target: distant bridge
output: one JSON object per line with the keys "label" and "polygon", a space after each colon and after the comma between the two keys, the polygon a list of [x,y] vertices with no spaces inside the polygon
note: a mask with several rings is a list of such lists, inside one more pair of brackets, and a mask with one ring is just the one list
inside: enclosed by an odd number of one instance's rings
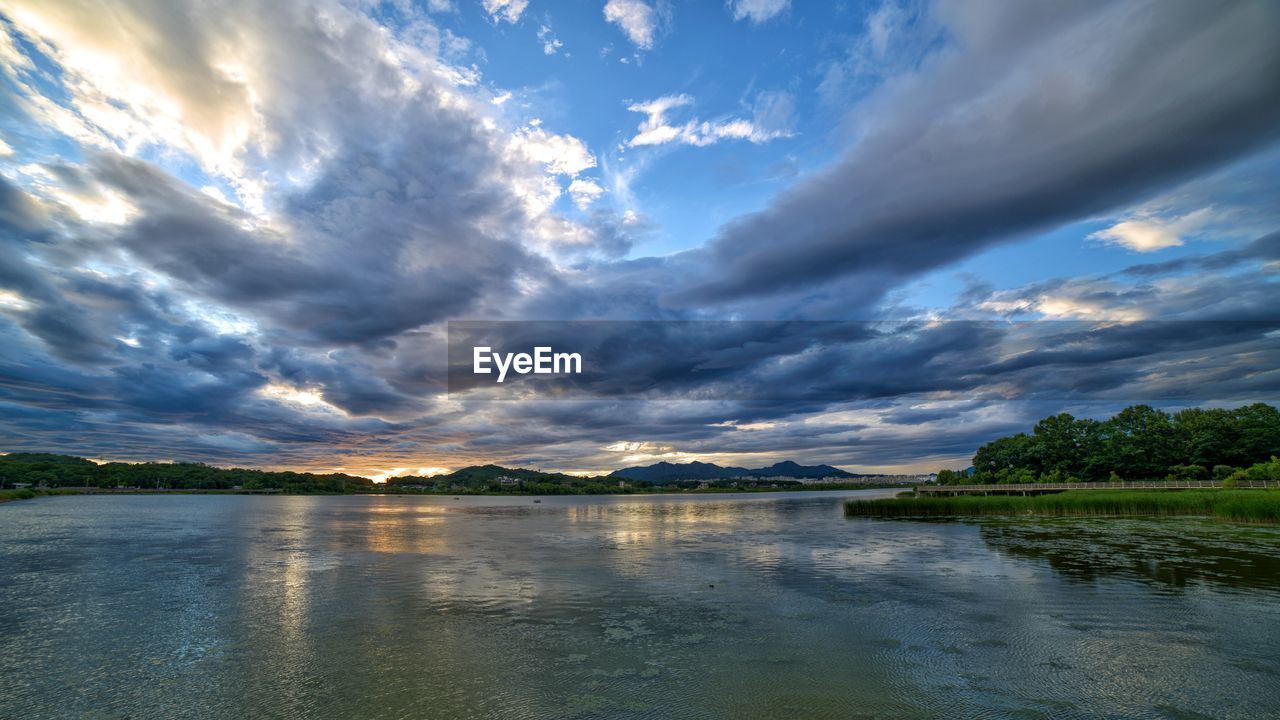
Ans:
{"label": "distant bridge", "polygon": [[[1069,490],[1112,490],[1145,489],[1177,490],[1190,489],[1222,489],[1222,481],[1128,481],[1124,482],[1080,482],[1058,483],[992,484],[946,485],[920,485],[913,488],[917,494],[926,495],[1000,494],[1025,495],[1061,492]],[[1280,483],[1275,482],[1242,480],[1237,482],[1235,488],[1280,489]]]}

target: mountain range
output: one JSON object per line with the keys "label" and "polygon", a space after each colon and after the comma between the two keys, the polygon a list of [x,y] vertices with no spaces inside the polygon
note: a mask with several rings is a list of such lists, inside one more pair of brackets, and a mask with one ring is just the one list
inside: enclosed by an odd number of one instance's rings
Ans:
{"label": "mountain range", "polygon": [[822,464],[805,466],[791,461],[780,462],[764,468],[751,469],[731,466],[725,468],[714,463],[694,462],[678,464],[662,462],[651,465],[625,468],[612,472],[609,477],[639,481],[659,482],[681,480],[725,479],[742,477],[837,478],[852,478],[860,476],[829,465]]}

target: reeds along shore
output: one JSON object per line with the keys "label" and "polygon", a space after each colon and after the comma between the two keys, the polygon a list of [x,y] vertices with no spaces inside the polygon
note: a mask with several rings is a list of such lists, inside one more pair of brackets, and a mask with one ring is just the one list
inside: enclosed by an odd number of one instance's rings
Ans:
{"label": "reeds along shore", "polygon": [[1113,517],[1136,516],[1165,517],[1190,516],[1212,517],[1223,521],[1280,524],[1280,492],[1264,490],[1106,491],[1077,490],[1037,496],[963,496],[941,497],[906,496],[875,500],[855,500],[845,503],[845,514],[852,517],[898,518],[903,517],[1031,516],[1064,517]]}

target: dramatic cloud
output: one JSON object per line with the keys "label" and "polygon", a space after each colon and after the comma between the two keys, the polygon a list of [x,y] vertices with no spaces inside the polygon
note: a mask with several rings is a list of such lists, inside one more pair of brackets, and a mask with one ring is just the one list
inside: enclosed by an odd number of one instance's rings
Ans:
{"label": "dramatic cloud", "polygon": [[700,286],[683,296],[705,302],[780,292],[851,275],[888,287],[901,279],[956,260],[990,245],[1073,218],[1106,211],[1141,199],[1280,136],[1280,47],[1273,40],[1280,27],[1280,10],[1268,3],[1115,3],[1053,6],[968,2],[941,5],[940,14],[957,39],[925,60],[920,70],[889,82],[850,116],[859,140],[834,166],[783,194],[770,208],[729,223],[707,250],[707,262],[716,269]]}
{"label": "dramatic cloud", "polygon": [[[1280,134],[1280,12],[1271,3],[1103,2],[1080,4],[886,3],[851,21],[862,33],[803,59],[813,72],[791,78],[786,53],[761,60],[783,70],[728,87],[708,87],[707,72],[643,77],[638,63],[608,65],[637,84],[573,95],[566,80],[504,88],[486,75],[497,57],[410,4],[224,2],[219,4],[0,2],[0,133],[0,450],[55,450],[116,459],[177,459],[369,473],[494,461],[585,472],[665,459],[760,465],[786,458],[892,470],[962,466],[980,443],[1059,410],[1101,416],[1135,400],[1178,406],[1280,399],[1276,144]],[[446,320],[648,321],[595,347],[619,368],[582,394],[494,401],[487,392],[448,392]],[[993,246],[1042,232],[1114,263],[1096,271],[1039,266],[1017,277],[970,266],[953,303],[945,286],[923,301],[915,280]],[[481,36],[526,33],[519,61],[566,68],[542,56],[563,50],[549,24],[515,27],[528,3],[482,1]],[[609,0],[597,30],[613,22],[643,51],[672,29],[663,4]],[[709,177],[690,158],[719,156],[752,183],[730,198],[700,194]],[[819,11],[782,2],[730,2],[732,18],[758,23],[794,14],[789,33]],[[693,95],[735,103],[727,115],[703,118],[693,110]],[[542,330],[517,340],[570,344],[592,333]],[[703,154],[631,149],[724,142]],[[1100,244],[1153,254],[1126,269],[1126,254]]]}

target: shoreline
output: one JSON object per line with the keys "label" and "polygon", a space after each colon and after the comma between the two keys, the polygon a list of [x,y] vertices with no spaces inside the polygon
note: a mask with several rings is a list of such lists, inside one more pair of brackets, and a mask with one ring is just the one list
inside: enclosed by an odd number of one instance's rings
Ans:
{"label": "shoreline", "polygon": [[1030,496],[1005,495],[997,496],[968,495],[931,497],[905,493],[893,498],[847,501],[844,508],[845,516],[879,519],[906,519],[917,518],[950,519],[993,517],[1093,518],[1108,517],[1149,517],[1153,518],[1200,517],[1229,522],[1273,525],[1280,524],[1280,492],[1262,489],[1209,489],[1205,490],[1070,490],[1058,493]]}
{"label": "shoreline", "polygon": [[238,495],[307,497],[312,496],[419,497],[451,498],[474,497],[554,498],[563,497],[636,497],[659,496],[683,497],[713,495],[781,495],[810,492],[848,492],[866,490],[904,489],[897,485],[869,485],[853,487],[839,487],[743,489],[717,488],[682,490],[644,490],[621,492],[586,492],[545,494],[514,492],[438,492],[408,491],[288,492],[280,490],[206,489],[190,489],[102,488],[80,487],[0,489],[0,504],[57,495]]}

